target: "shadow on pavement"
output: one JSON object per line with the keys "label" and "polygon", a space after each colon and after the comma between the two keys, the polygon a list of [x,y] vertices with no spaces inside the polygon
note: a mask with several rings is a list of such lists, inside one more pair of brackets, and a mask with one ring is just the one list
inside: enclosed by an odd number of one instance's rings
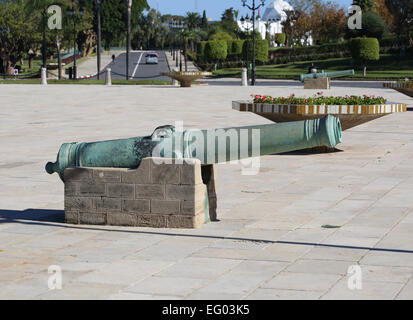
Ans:
{"label": "shadow on pavement", "polygon": [[27,209],[22,211],[10,210],[0,210],[0,223],[16,223],[21,222],[17,220],[35,221],[44,222],[50,222],[63,223],[65,219],[64,218],[64,211],[62,210],[33,209]]}
{"label": "shadow on pavement", "polygon": [[[368,247],[333,244],[326,244],[307,242],[273,240],[218,236],[200,234],[202,232],[202,228],[198,229],[199,234],[186,234],[169,232],[155,231],[150,231],[142,230],[142,228],[136,227],[136,230],[124,229],[106,229],[107,226],[96,227],[83,225],[79,226],[66,224],[62,224],[64,221],[64,211],[59,210],[28,209],[23,211],[7,210],[0,210],[0,223],[17,223],[31,225],[50,226],[54,226],[58,228],[64,228],[88,231],[117,232],[121,233],[153,235],[163,235],[172,237],[193,238],[205,238],[221,240],[259,243],[260,244],[281,244],[298,245],[320,247],[327,247],[341,249],[365,250],[382,252],[405,253],[413,254],[413,250],[408,250]],[[220,223],[219,222],[211,222],[213,223]],[[171,229],[163,229],[166,230],[173,230]]]}

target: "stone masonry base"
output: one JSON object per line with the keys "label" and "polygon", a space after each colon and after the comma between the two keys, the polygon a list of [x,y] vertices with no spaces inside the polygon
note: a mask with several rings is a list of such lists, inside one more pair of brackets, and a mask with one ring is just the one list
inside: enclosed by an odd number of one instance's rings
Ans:
{"label": "stone masonry base", "polygon": [[[216,200],[215,185],[216,171],[215,166],[201,166],[200,160],[185,159],[181,165],[168,158],[170,164],[158,164],[159,158],[145,158],[137,169],[87,168],[67,168],[64,173],[65,187],[65,218],[67,223],[72,224],[107,225],[164,228],[196,228],[211,220],[216,220]],[[209,201],[206,200],[209,194]]]}
{"label": "stone masonry base", "polygon": [[330,78],[329,78],[324,77],[324,78],[309,79],[305,79],[304,82],[304,89],[330,89]]}

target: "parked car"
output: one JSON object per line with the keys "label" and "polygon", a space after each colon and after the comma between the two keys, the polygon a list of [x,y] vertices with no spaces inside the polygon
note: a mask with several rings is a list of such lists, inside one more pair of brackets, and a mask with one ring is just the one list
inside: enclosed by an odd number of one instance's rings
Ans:
{"label": "parked car", "polygon": [[146,56],[146,64],[158,64],[158,54],[154,53],[148,53]]}

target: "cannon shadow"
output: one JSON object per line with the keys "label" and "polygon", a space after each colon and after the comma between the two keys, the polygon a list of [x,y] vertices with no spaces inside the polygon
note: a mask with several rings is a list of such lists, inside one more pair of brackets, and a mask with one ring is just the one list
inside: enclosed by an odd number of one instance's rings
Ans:
{"label": "cannon shadow", "polygon": [[28,209],[20,211],[14,210],[0,210],[0,224],[7,223],[18,223],[20,222],[24,223],[24,221],[43,222],[64,223],[65,219],[65,215],[63,210],[36,209]]}
{"label": "cannon shadow", "polygon": [[330,244],[307,242],[258,239],[245,238],[226,236],[218,236],[201,234],[202,228],[195,230],[190,234],[177,233],[162,231],[153,231],[143,230],[137,227],[137,230],[123,229],[107,229],[108,226],[95,227],[84,225],[80,226],[74,225],[64,224],[64,210],[58,210],[28,209],[23,211],[9,210],[0,210],[0,224],[5,223],[15,223],[53,227],[89,231],[114,232],[141,235],[162,235],[172,237],[188,238],[188,242],[192,238],[205,238],[221,240],[247,242],[263,244],[274,244],[297,245],[317,247],[325,247],[341,249],[366,250],[371,251],[400,253],[413,254],[413,250],[371,247],[355,246],[335,244]]}

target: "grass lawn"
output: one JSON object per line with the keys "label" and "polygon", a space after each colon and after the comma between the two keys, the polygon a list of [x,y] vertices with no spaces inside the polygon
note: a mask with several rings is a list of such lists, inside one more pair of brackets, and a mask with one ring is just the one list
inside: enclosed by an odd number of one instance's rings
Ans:
{"label": "grass lawn", "polygon": [[[171,81],[153,80],[112,80],[112,85],[171,85]],[[86,79],[84,80],[48,80],[48,84],[55,84],[74,85],[72,84],[81,85],[104,85],[106,80],[94,80]],[[40,85],[40,79],[33,79],[1,80],[0,78],[0,84],[36,84]]]}
{"label": "grass lawn", "polygon": [[[257,77],[265,79],[299,79],[299,75],[303,73],[307,73],[309,66],[313,63],[319,71],[323,70],[327,72],[351,69],[355,69],[350,58],[337,58],[333,59],[305,61],[276,65],[271,65],[257,66]],[[403,58],[397,55],[381,55],[381,60],[369,63],[367,67],[367,76],[363,77],[361,68],[356,68],[356,75],[339,79],[355,79],[378,80],[413,78],[413,58]],[[229,68],[217,70],[213,72],[214,76],[223,77],[241,77],[241,68]]]}

